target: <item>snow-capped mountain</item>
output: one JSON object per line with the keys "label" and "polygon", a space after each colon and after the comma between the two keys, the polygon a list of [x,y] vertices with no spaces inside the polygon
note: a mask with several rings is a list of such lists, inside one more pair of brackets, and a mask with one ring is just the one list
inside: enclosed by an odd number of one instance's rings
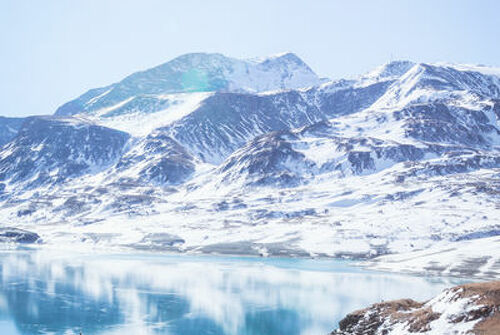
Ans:
{"label": "snow-capped mountain", "polygon": [[[259,60],[236,60],[216,54],[187,54],[150,70],[131,75],[118,83],[90,91],[57,109],[56,116],[28,118],[21,126],[0,128],[6,143],[0,151],[0,175],[4,186],[0,211],[6,225],[37,232],[46,244],[116,247],[261,255],[309,255],[370,257],[388,253],[413,252],[431,247],[446,250],[464,239],[480,240],[493,251],[500,228],[500,71],[493,68],[443,64],[422,64],[405,61],[391,62],[355,79],[322,82],[298,56],[287,54]],[[490,266],[489,277],[500,276],[499,267]],[[487,255],[486,262],[494,262],[497,255]]]}
{"label": "snow-capped mountain", "polygon": [[292,53],[287,53],[259,60],[240,60],[217,54],[194,53],[181,56],[166,63],[145,71],[134,73],[116,84],[88,91],[78,98],[63,105],[56,111],[56,115],[71,115],[85,113],[97,113],[105,117],[136,112],[148,113],[166,109],[170,104],[169,99],[165,98],[165,94],[189,92],[209,92],[213,91],[236,92],[260,92],[274,90],[293,89],[316,85],[321,81],[302,60]]}

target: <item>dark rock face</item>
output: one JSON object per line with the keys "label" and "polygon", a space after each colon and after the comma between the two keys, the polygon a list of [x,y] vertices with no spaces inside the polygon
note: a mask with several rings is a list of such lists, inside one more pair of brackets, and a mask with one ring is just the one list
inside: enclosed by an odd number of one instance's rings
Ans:
{"label": "dark rock face", "polygon": [[478,95],[490,97],[498,97],[500,94],[500,90],[494,77],[481,74],[481,73],[473,71],[460,71],[451,67],[443,66],[437,66],[426,64],[419,64],[419,70],[423,75],[421,80],[415,85],[415,89],[420,88],[432,88],[436,90],[467,90]]}
{"label": "dark rock face", "polygon": [[165,131],[202,160],[210,163],[219,164],[233,152],[255,137],[266,133],[311,125],[338,116],[354,113],[368,107],[384,93],[389,83],[383,82],[364,87],[354,88],[350,86],[341,89],[313,88],[305,92],[297,91],[286,91],[273,94],[261,95],[230,93],[218,93],[206,99],[199,108],[192,113],[167,127]]}
{"label": "dark rock face", "polygon": [[37,186],[47,183],[58,183],[70,177],[74,177],[101,169],[110,165],[121,155],[123,148],[129,137],[126,133],[96,125],[76,119],[70,118],[46,117],[31,117],[26,120],[15,139],[5,146],[0,156],[0,180],[14,182],[26,182],[28,188]]}
{"label": "dark rock face", "polygon": [[405,121],[404,125],[406,136],[414,138],[421,141],[444,144],[463,145],[473,147],[488,147],[491,145],[487,136],[490,135],[500,135],[500,131],[490,123],[490,121],[482,111],[475,111],[462,108],[458,108],[450,107],[442,103],[433,103],[421,105],[411,106],[394,113],[396,119]]}
{"label": "dark rock face", "polygon": [[10,242],[26,244],[34,243],[40,240],[40,236],[33,232],[28,231],[16,228],[0,228],[0,242]]}
{"label": "dark rock face", "polygon": [[492,110],[494,113],[498,121],[499,119],[500,121],[500,100],[498,99],[494,99],[492,100],[494,104],[493,105]]}
{"label": "dark rock face", "polygon": [[312,90],[308,93],[316,95],[315,100],[319,102],[319,108],[330,118],[335,116],[339,116],[351,114],[369,107],[380,97],[382,96],[393,82],[394,81],[388,80],[370,85],[365,87],[356,87],[350,86],[340,89],[334,89],[327,87],[315,90]]}
{"label": "dark rock face", "polygon": [[420,176],[424,175],[428,176],[445,175],[460,173],[464,173],[484,168],[500,168],[500,153],[479,151],[452,151],[446,152],[437,160],[429,161],[415,161],[406,163],[406,170],[398,174],[403,177],[412,176]]}
{"label": "dark rock face", "polygon": [[316,107],[309,104],[302,95],[295,91],[285,92],[276,95],[264,96],[230,93],[219,93],[205,100],[202,105],[194,112],[165,129],[173,137],[201,159],[208,162],[217,164],[254,137],[271,131],[285,129],[302,125],[310,120],[320,120],[325,118],[324,114]]}
{"label": "dark rock face", "polygon": [[144,139],[130,151],[125,154],[116,165],[116,171],[121,172],[138,167],[138,174],[139,180],[143,183],[150,183],[163,185],[166,184],[179,184],[186,180],[195,170],[194,158],[177,142],[168,136],[159,132],[155,132]]}
{"label": "dark rock face", "polygon": [[304,155],[294,150],[286,138],[294,136],[291,133],[283,132],[264,136],[257,138],[228,159],[228,161],[221,166],[220,172],[225,174],[225,182],[230,182],[231,179],[235,179],[241,176],[247,176],[248,184],[255,186],[263,185],[288,186],[296,186],[301,182],[303,177],[315,164],[307,160]]}
{"label": "dark rock face", "polygon": [[0,146],[6,144],[16,136],[18,131],[22,124],[25,120],[25,118],[16,118],[0,117]]}
{"label": "dark rock face", "polygon": [[[281,187],[290,187],[299,185],[315,175],[331,172],[338,172],[339,177],[349,174],[357,175],[377,172],[379,168],[376,162],[381,161],[386,165],[392,165],[402,162],[420,161],[428,153],[434,153],[444,149],[436,146],[421,147],[369,138],[360,137],[356,138],[337,137],[335,125],[325,121],[316,124],[294,131],[283,131],[270,133],[256,138],[230,156],[218,170],[223,176],[224,182],[231,182],[240,177],[246,179],[246,184],[255,186],[270,185]],[[331,152],[326,154],[333,157],[319,164],[307,158],[300,150],[315,150],[309,147],[309,143],[317,141],[331,143]]]}

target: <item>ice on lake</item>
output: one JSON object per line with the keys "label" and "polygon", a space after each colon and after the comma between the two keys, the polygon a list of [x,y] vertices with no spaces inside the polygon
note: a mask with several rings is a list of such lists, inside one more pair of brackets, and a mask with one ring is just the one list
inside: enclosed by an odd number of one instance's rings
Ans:
{"label": "ice on lake", "polygon": [[179,256],[151,254],[117,254],[65,253],[44,250],[38,251],[17,251],[0,252],[0,334],[158,334],[201,335],[205,334],[272,335],[309,335],[329,333],[346,313],[382,300],[408,297],[421,300],[430,298],[446,287],[454,285],[460,281],[435,278],[415,277],[366,271],[355,267],[350,262],[331,260],[278,259],[195,256]]}

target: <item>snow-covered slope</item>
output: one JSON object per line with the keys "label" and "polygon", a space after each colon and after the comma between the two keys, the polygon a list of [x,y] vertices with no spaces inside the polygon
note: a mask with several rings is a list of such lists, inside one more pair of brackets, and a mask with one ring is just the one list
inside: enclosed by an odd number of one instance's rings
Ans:
{"label": "snow-covered slope", "polygon": [[73,116],[87,119],[97,124],[127,132],[132,135],[138,137],[142,137],[146,136],[157,128],[168,125],[188,115],[200,106],[204,100],[214,94],[211,92],[194,92],[192,93],[180,93],[164,94],[153,97],[149,96],[132,97],[123,102],[113,106],[99,110],[95,113],[88,113],[84,112]]}
{"label": "snow-covered slope", "polygon": [[448,275],[457,277],[472,278],[488,278],[492,279],[500,277],[500,254],[498,250],[500,242],[498,227],[491,227],[492,230],[478,230],[457,238],[452,242],[441,243],[433,247],[428,249],[393,255],[388,255],[379,257],[364,263],[367,267],[380,270],[412,273],[422,275]]}
{"label": "snow-covered slope", "polygon": [[[93,90],[60,108],[56,114],[75,114],[71,117],[32,118],[0,152],[0,171],[5,184],[0,209],[5,225],[37,232],[46,244],[63,246],[67,244],[96,247],[127,247],[194,252],[213,252],[260,255],[308,255],[366,257],[459,245],[465,239],[488,242],[485,255],[495,260],[500,228],[500,77],[495,69],[457,65],[421,64],[406,61],[390,62],[356,79],[321,82],[297,56],[287,54],[258,61],[238,61],[218,55],[186,55],[151,70],[138,73],[104,89]],[[195,67],[208,73],[199,85],[180,87],[179,81]],[[464,253],[449,253],[448,269],[464,263]],[[378,268],[396,268],[391,258],[380,258]],[[416,272],[427,264],[427,259],[416,265]]]}

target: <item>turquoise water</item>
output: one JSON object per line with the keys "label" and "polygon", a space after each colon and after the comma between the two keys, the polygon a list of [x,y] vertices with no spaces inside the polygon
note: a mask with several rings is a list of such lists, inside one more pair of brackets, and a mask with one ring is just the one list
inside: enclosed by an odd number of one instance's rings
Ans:
{"label": "turquoise water", "polygon": [[12,251],[0,253],[0,334],[138,334],[221,335],[231,334],[254,335],[300,335],[327,334],[346,313],[378,301],[405,297],[428,299],[444,288],[459,283],[455,281],[372,272],[359,269],[344,261],[320,260],[245,258],[190,256],[164,256],[156,254],[76,254],[45,251]]}

